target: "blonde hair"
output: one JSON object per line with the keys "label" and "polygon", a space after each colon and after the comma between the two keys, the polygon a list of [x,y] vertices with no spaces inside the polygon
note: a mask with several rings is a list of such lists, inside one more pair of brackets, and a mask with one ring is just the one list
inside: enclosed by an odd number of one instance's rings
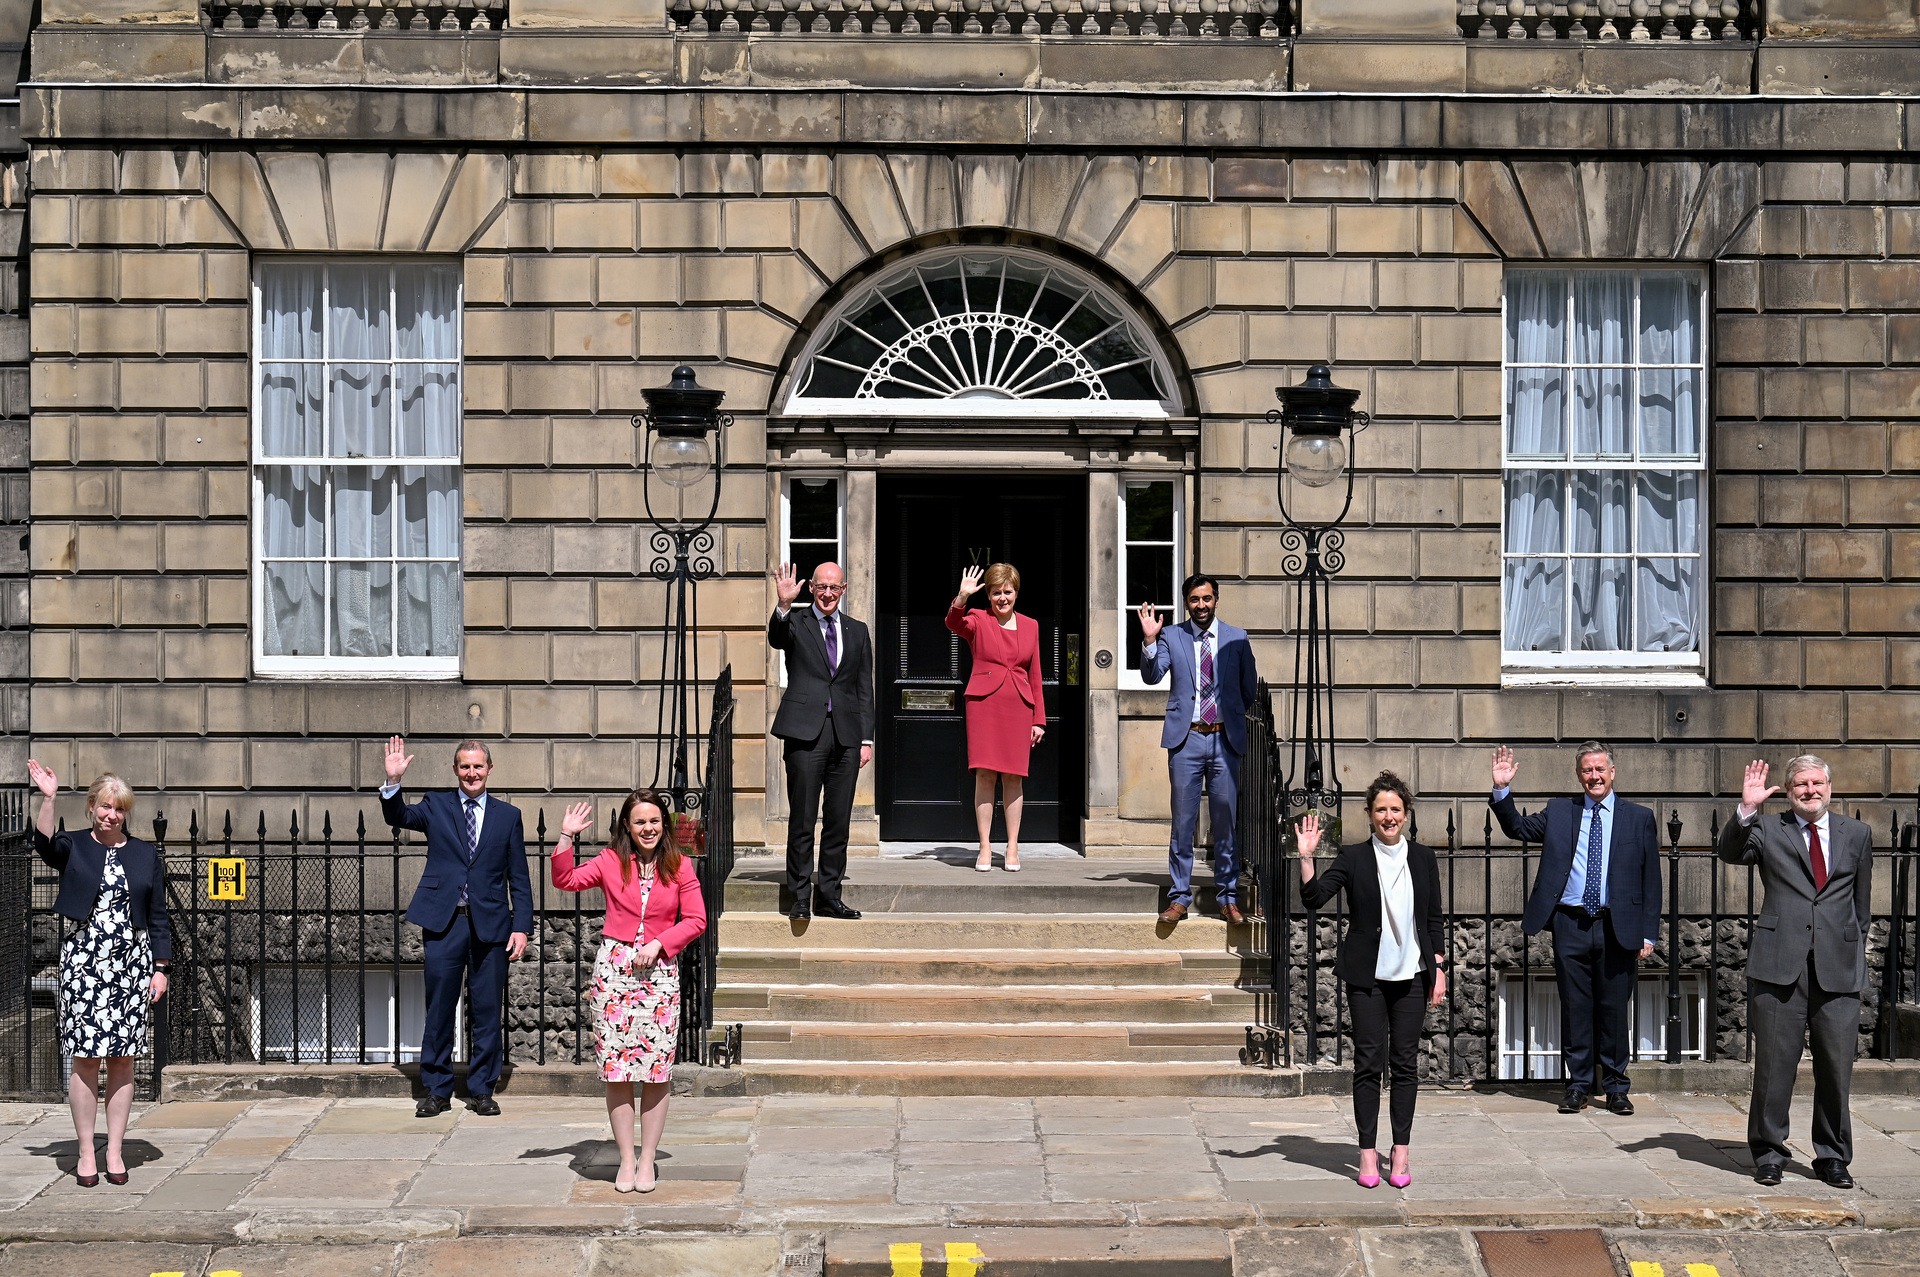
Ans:
{"label": "blonde hair", "polygon": [[1016,591],[1020,590],[1021,580],[1018,570],[1010,564],[999,562],[989,564],[984,573],[984,583],[989,592],[1007,583]]}
{"label": "blonde hair", "polygon": [[90,819],[92,811],[104,797],[122,812],[130,815],[135,805],[135,798],[132,790],[117,774],[105,773],[96,778],[87,791],[86,804]]}

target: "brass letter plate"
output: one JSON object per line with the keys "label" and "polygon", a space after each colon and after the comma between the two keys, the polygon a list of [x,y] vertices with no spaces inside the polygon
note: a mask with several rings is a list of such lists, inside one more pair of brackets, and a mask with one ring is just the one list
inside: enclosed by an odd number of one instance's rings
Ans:
{"label": "brass letter plate", "polygon": [[902,688],[901,693],[903,710],[953,711],[955,705],[955,693],[950,689]]}

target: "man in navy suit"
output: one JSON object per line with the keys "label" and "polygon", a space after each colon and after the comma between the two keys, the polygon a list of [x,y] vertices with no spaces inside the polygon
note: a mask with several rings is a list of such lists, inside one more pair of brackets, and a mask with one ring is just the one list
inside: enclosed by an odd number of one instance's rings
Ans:
{"label": "man in navy suit", "polygon": [[1172,797],[1169,904],[1158,917],[1168,924],[1179,922],[1191,910],[1193,846],[1198,820],[1203,778],[1209,796],[1215,884],[1222,917],[1233,926],[1246,921],[1237,904],[1239,866],[1235,841],[1238,773],[1246,745],[1246,712],[1257,696],[1258,675],[1246,631],[1217,620],[1219,585],[1212,577],[1196,573],[1183,583],[1182,593],[1189,619],[1183,624],[1164,628],[1153,606],[1142,603],[1138,614],[1143,636],[1142,679],[1151,686],[1172,674],[1161,744],[1168,752]]}
{"label": "man in navy suit", "polygon": [[531,891],[520,810],[486,793],[493,760],[484,743],[465,739],[456,746],[453,765],[458,791],[428,791],[417,804],[405,805],[400,795],[401,782],[413,758],[398,735],[390,738],[385,758],[387,783],[380,791],[383,816],[391,827],[425,833],[427,840],[426,863],[405,919],[423,929],[426,1001],[420,1076],[427,1094],[415,1108],[418,1117],[431,1117],[450,1109],[453,1083],[451,1064],[455,1014],[464,980],[472,1026],[473,1055],[468,1072],[469,1107],[481,1117],[500,1114],[493,1093],[503,1061],[501,1024],[508,963],[522,957],[532,925]]}
{"label": "man in navy suit", "polygon": [[1550,798],[1543,810],[1523,817],[1514,805],[1510,787],[1517,770],[1512,749],[1502,746],[1493,751],[1491,807],[1506,836],[1540,846],[1539,868],[1524,913],[1523,932],[1529,938],[1551,925],[1562,1014],[1562,1057],[1567,1089],[1558,1111],[1576,1114],[1601,1093],[1610,1113],[1632,1116],[1627,1070],[1632,1053],[1628,1014],[1639,962],[1652,954],[1660,923],[1662,901],[1658,829],[1652,809],[1620,799],[1614,791],[1615,767],[1611,749],[1592,740],[1577,747],[1576,769],[1583,796]]}

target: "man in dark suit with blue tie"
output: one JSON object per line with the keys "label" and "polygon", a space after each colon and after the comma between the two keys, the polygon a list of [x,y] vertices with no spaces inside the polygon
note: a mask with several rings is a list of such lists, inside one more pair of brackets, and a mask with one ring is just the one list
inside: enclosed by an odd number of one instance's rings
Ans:
{"label": "man in dark suit with blue tie", "polygon": [[1222,917],[1232,926],[1246,921],[1237,903],[1239,866],[1235,841],[1239,765],[1246,749],[1246,713],[1257,697],[1258,674],[1246,631],[1218,620],[1219,585],[1211,576],[1195,573],[1181,585],[1188,621],[1164,628],[1151,604],[1142,604],[1138,614],[1143,636],[1142,681],[1154,686],[1172,674],[1161,743],[1168,752],[1172,800],[1169,902],[1158,920],[1172,925],[1184,918],[1192,907],[1191,873],[1203,778],[1209,795],[1215,890]]}
{"label": "man in dark suit with blue tie", "polygon": [[484,743],[468,739],[457,744],[453,761],[458,790],[427,792],[417,804],[407,805],[400,796],[401,781],[413,759],[398,735],[390,738],[385,758],[386,784],[380,791],[382,814],[390,826],[426,834],[426,863],[405,919],[423,929],[426,1007],[421,1056],[421,1082],[427,1093],[415,1109],[418,1117],[431,1117],[450,1109],[453,1080],[451,1064],[455,1015],[464,981],[472,1027],[473,1054],[468,1071],[469,1108],[481,1117],[500,1114],[493,1093],[503,1067],[502,1014],[508,963],[522,957],[532,925],[531,891],[520,810],[486,793],[493,760]]}
{"label": "man in dark suit with blue tie", "polygon": [[1522,817],[1509,791],[1517,769],[1512,749],[1502,746],[1493,753],[1491,807],[1506,836],[1540,846],[1539,868],[1525,909],[1523,931],[1529,938],[1551,925],[1562,1014],[1562,1057],[1567,1089],[1558,1111],[1577,1114],[1599,1094],[1614,1115],[1632,1116],[1627,1069],[1633,1053],[1628,1017],[1639,961],[1651,955],[1661,920],[1658,825],[1651,809],[1620,799],[1614,791],[1615,767],[1611,748],[1594,740],[1579,745],[1576,766],[1582,797],[1550,799],[1542,811]]}

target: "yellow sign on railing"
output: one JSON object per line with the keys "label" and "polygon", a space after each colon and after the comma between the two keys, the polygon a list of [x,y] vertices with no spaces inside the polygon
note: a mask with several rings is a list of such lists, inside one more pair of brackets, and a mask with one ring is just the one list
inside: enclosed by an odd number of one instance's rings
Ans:
{"label": "yellow sign on railing", "polygon": [[214,858],[209,860],[207,871],[207,899],[212,902],[237,902],[245,900],[247,891],[246,864],[245,858]]}

